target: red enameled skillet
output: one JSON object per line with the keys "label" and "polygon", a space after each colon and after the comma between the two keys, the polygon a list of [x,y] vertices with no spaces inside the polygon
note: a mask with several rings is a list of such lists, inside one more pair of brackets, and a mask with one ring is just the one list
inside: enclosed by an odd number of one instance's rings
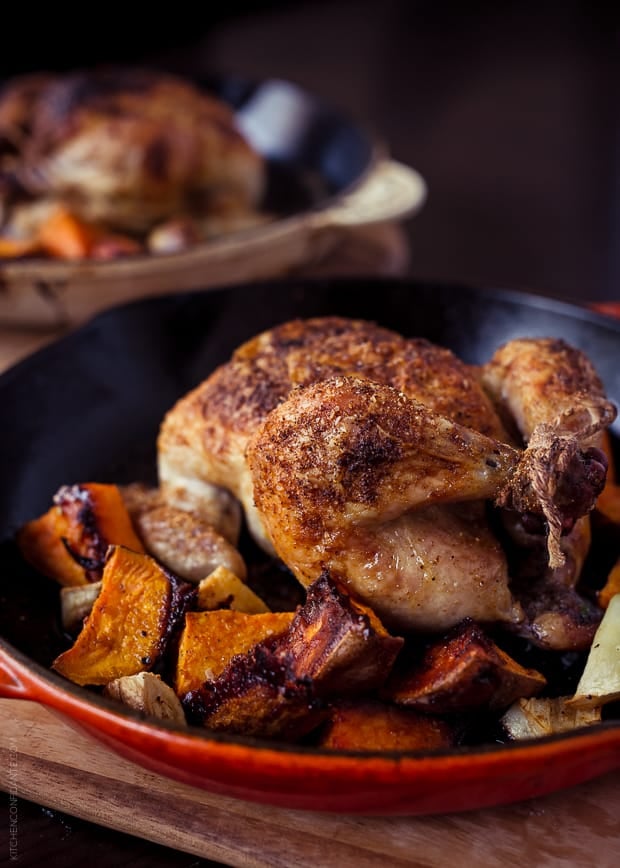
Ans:
{"label": "red enameled skillet", "polygon": [[[52,495],[62,483],[92,480],[118,482],[154,478],[155,435],[161,418],[177,397],[206,377],[240,342],[263,329],[296,316],[335,314],[366,317],[410,335],[423,336],[449,346],[468,362],[483,362],[500,342],[519,335],[559,335],[585,350],[596,364],[612,400],[620,401],[620,323],[574,306],[526,294],[375,278],[358,280],[277,282],[182,294],[141,301],[102,314],[83,327],[0,376],[0,399],[5,423],[0,429],[3,481],[0,491],[0,695],[42,702],[131,760],[162,774],[217,793],[294,808],[375,814],[425,814],[462,810],[520,800],[567,787],[620,767],[620,710],[609,708],[604,724],[527,743],[505,744],[491,741],[438,754],[344,754],[210,734],[197,729],[184,732],[153,723],[61,678],[47,667],[64,641],[57,625],[57,586],[32,572],[21,559],[12,539],[18,526],[47,509]],[[599,553],[604,562],[618,555],[612,550]]]}

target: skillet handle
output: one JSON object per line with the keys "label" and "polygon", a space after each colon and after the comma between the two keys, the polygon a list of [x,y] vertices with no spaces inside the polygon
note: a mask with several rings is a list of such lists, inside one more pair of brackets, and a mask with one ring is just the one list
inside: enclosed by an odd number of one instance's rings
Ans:
{"label": "skillet handle", "polygon": [[385,159],[379,161],[357,188],[341,200],[338,204],[317,213],[316,218],[321,226],[359,226],[399,219],[411,216],[421,208],[427,197],[427,187],[425,181],[415,170],[396,161]]}
{"label": "skillet handle", "polygon": [[26,684],[20,678],[18,672],[18,667],[4,648],[0,647],[0,698],[32,699],[33,697]]}

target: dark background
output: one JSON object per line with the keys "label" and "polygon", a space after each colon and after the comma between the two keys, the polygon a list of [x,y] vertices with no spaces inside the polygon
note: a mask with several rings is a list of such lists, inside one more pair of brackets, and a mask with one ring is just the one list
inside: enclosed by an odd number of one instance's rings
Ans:
{"label": "dark background", "polygon": [[[620,299],[620,166],[619,103],[620,5],[587,2],[471,3],[407,0],[321,0],[289,3],[257,2],[89,5],[73,10],[60,4],[3,8],[0,77],[40,69],[61,70],[107,62],[155,64],[180,72],[233,73],[253,78],[274,76],[293,80],[371,126],[387,142],[395,158],[417,169],[427,180],[430,199],[421,213],[407,224],[412,250],[410,271],[415,277],[523,289],[577,301]],[[47,811],[20,799],[20,864],[36,866],[198,866],[210,863]]]}

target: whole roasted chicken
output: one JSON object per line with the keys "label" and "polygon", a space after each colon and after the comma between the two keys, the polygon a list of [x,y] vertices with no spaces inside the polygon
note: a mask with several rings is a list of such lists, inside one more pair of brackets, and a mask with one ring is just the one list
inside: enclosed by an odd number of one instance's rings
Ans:
{"label": "whole roasted chicken", "polygon": [[158,71],[134,68],[104,68],[61,75],[32,75],[12,80],[0,94],[0,201],[22,197],[62,203],[81,218],[128,232],[144,232],[162,220],[190,213],[206,214],[221,208],[249,210],[256,206],[264,189],[264,162],[236,128],[233,112],[227,105],[203,92],[188,81]]}
{"label": "whole roasted chicken", "polygon": [[600,616],[574,589],[588,544],[588,515],[605,481],[606,463],[598,439],[616,415],[588,358],[562,341],[549,339],[515,340],[505,345],[479,370],[467,366],[448,350],[421,339],[410,339],[366,321],[328,317],[288,322],[263,333],[239,347],[230,360],[173,407],[162,422],[158,443],[160,485],[169,497],[186,503],[233,497],[242,504],[250,530],[261,546],[277,555],[306,587],[326,571],[373,608],[389,628],[438,632],[469,617],[482,623],[500,623],[548,648],[586,647]]}

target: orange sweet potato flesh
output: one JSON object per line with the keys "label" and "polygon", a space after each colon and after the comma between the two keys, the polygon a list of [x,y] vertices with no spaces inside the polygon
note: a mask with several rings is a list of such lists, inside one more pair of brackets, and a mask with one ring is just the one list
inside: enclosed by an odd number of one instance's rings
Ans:
{"label": "orange sweet potato flesh", "polygon": [[150,556],[119,546],[110,546],[104,568],[101,590],[73,646],[56,658],[52,668],[78,685],[104,685],[116,678],[151,670],[164,654],[174,627],[184,615],[186,607],[191,598],[190,586],[171,576]]}
{"label": "orange sweet potato flesh", "polygon": [[190,691],[200,688],[206,680],[214,680],[219,676],[234,656],[248,652],[252,647],[270,637],[284,633],[289,627],[294,616],[292,612],[249,614],[233,610],[219,610],[187,613],[179,644],[175,685],[177,694],[182,697]]}
{"label": "orange sweet potato flesh", "polygon": [[441,718],[422,714],[418,712],[371,700],[338,702],[330,711],[330,719],[323,729],[317,746],[337,750],[374,751],[431,751],[453,747],[457,741],[454,728],[449,722]]}
{"label": "orange sweet potato flesh", "polygon": [[39,227],[36,240],[41,250],[49,256],[71,261],[91,258],[100,259],[110,259],[125,255],[136,253],[142,251],[141,244],[128,236],[110,232],[99,226],[84,221],[63,206],[58,206]]}
{"label": "orange sweet potato flesh", "polygon": [[73,586],[100,580],[108,544],[121,545],[139,552],[145,551],[136,534],[117,485],[97,483],[86,483],[81,485],[63,486],[54,497],[54,504],[47,513],[23,526],[17,534],[17,542],[24,557],[37,570],[65,586]]}
{"label": "orange sweet potato flesh", "polygon": [[608,461],[608,469],[606,482],[603,490],[597,499],[595,507],[597,513],[609,522],[620,526],[620,486],[617,481],[613,451],[610,436],[608,432],[604,432],[602,440],[602,447]]}

